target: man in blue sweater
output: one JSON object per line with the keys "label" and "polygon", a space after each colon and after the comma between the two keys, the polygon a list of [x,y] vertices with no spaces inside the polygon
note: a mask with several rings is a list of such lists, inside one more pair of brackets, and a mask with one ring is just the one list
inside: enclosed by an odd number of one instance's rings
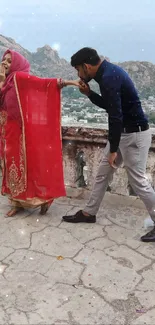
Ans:
{"label": "man in blue sweater", "polygon": [[[85,208],[72,215],[63,217],[63,221],[75,223],[80,222],[96,223],[96,215],[99,209],[102,200],[109,184],[116,169],[123,161],[127,172],[130,185],[138,196],[142,199],[153,221],[155,221],[155,193],[148,181],[145,175],[149,148],[151,144],[151,133],[149,129],[148,121],[143,111],[138,94],[132,81],[126,72],[118,66],[100,58],[96,50],[89,48],[83,48],[71,57],[71,64],[77,71],[80,78],[80,91],[84,94],[96,105],[106,110],[108,114],[109,132],[108,142],[104,151],[104,155],[100,164],[92,192],[89,200]],[[99,84],[101,96],[94,92],[89,87],[88,82],[93,79]],[[155,241],[155,228],[141,238],[141,240],[146,242]]]}

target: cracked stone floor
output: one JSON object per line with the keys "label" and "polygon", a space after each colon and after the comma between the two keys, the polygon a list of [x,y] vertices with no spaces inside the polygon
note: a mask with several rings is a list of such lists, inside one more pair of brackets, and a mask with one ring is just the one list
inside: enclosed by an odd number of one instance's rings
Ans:
{"label": "cracked stone floor", "polygon": [[3,218],[8,209],[8,202],[6,198],[0,198],[0,296],[0,324],[18,324],[22,325],[31,324],[76,325],[102,325],[119,324],[128,325],[155,324],[155,244],[144,244],[138,239],[146,231],[143,226],[147,213],[137,198],[129,198],[113,195],[107,193],[100,210],[96,224],[69,224],[61,222],[61,216],[76,211],[85,205],[85,200],[63,198],[55,201],[46,216],[40,216],[38,209],[26,211],[13,218]]}

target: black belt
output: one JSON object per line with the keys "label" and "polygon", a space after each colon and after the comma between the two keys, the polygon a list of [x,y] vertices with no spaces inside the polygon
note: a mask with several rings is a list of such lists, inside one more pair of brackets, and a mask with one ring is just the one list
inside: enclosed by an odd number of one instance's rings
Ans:
{"label": "black belt", "polygon": [[149,125],[148,124],[144,126],[136,126],[130,127],[126,127],[122,129],[122,133],[129,133],[140,132],[145,131],[149,129]]}

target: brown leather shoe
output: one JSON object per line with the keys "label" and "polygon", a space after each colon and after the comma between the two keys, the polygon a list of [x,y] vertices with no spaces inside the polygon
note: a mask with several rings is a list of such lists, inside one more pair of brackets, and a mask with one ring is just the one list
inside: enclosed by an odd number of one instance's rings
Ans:
{"label": "brown leather shoe", "polygon": [[145,235],[141,237],[141,240],[144,242],[155,242],[155,225],[154,228],[149,232]]}
{"label": "brown leather shoe", "polygon": [[68,216],[63,216],[62,219],[63,221],[73,223],[78,223],[82,222],[87,223],[95,223],[96,221],[96,216],[90,216],[92,215],[86,216],[84,215],[82,211],[83,210],[79,210],[76,214]]}

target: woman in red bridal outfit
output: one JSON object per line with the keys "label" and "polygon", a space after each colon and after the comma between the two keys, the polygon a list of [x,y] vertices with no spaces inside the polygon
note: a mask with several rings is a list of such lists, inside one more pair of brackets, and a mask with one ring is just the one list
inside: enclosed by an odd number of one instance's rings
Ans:
{"label": "woman in red bridal outfit", "polygon": [[30,64],[20,53],[11,50],[5,52],[0,65],[0,120],[1,148],[2,184],[2,195],[8,195],[11,202],[12,208],[7,214],[8,217],[13,216],[23,208],[34,207],[40,207],[40,213],[45,214],[53,201],[53,199],[61,196],[65,196],[65,190],[63,174],[62,154],[61,145],[61,120],[60,89],[65,85],[78,85],[78,82],[74,81],[62,82],[58,79],[44,79],[29,75],[30,69]]}

